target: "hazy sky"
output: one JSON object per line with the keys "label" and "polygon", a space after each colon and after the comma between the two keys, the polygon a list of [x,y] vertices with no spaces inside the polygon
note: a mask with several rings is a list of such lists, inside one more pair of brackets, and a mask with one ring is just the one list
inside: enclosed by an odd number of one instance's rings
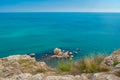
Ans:
{"label": "hazy sky", "polygon": [[80,11],[85,12],[120,12],[120,0],[0,0],[0,12],[82,12]]}

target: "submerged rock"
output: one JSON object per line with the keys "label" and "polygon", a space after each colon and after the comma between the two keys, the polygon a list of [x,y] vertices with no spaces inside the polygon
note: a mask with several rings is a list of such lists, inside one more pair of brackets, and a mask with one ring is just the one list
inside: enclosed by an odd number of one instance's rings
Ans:
{"label": "submerged rock", "polygon": [[30,55],[28,56],[35,57],[35,53],[30,53],[32,54],[28,54]]}

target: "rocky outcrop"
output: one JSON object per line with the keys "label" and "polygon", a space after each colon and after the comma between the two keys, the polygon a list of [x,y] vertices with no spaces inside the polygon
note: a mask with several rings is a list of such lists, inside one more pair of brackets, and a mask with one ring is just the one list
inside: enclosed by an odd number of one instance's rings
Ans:
{"label": "rocky outcrop", "polygon": [[48,69],[48,67],[45,62],[38,62],[34,59],[36,58],[33,58],[27,55],[13,55],[15,56],[11,56],[1,59],[0,60],[0,77],[5,77],[3,78],[8,77],[15,75],[21,74],[24,73],[28,73],[35,74],[49,70]]}
{"label": "rocky outcrop", "polygon": [[112,54],[104,59],[101,64],[104,65],[111,67],[113,67],[120,63],[120,49],[115,51],[112,53]]}
{"label": "rocky outcrop", "polygon": [[35,58],[33,58],[28,55],[12,55],[14,56],[9,56],[5,58],[2,58],[7,60],[10,61],[23,60],[28,61],[36,61]]}

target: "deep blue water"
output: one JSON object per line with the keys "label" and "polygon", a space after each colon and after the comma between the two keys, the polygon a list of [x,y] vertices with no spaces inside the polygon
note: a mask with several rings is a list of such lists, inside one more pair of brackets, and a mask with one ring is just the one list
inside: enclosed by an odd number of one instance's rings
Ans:
{"label": "deep blue water", "polygon": [[120,13],[0,13],[0,57],[3,57],[15,54],[20,54],[37,53],[41,53],[48,50],[51,50],[57,47],[61,47],[63,48],[70,49],[81,48],[81,51],[79,56],[83,54],[86,54],[94,52],[106,52],[110,53],[114,50],[120,48]]}

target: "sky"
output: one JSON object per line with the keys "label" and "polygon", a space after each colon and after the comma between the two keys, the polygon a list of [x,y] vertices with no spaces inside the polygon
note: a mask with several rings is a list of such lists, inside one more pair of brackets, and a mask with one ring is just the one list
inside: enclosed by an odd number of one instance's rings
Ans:
{"label": "sky", "polygon": [[120,12],[120,0],[0,0],[0,12]]}

